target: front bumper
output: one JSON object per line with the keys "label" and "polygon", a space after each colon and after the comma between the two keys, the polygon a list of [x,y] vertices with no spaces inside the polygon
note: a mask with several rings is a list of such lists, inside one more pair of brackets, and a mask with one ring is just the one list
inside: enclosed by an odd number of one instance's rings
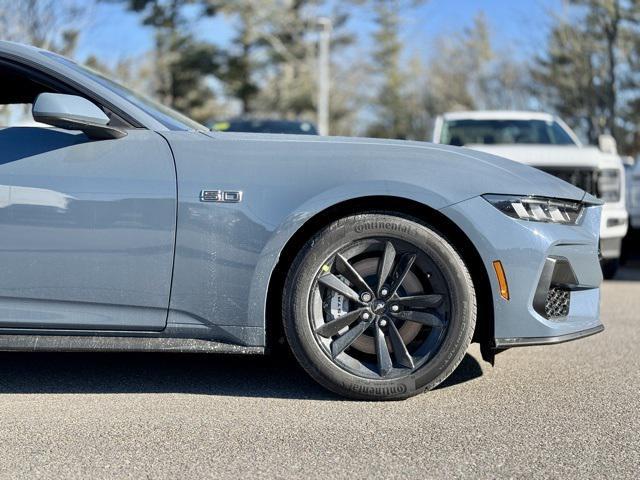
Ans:
{"label": "front bumper", "polygon": [[602,211],[602,215],[600,229],[601,254],[604,259],[612,259],[619,258],[621,253],[621,247],[622,239],[626,234],[628,230],[628,213],[623,203],[616,204],[604,204]]}
{"label": "front bumper", "polygon": [[[602,275],[598,256],[601,206],[588,206],[580,225],[572,226],[522,221],[511,218],[496,209],[481,197],[476,197],[441,210],[464,231],[476,247],[482,259],[489,277],[493,294],[494,320],[494,347],[504,349],[508,346],[557,343],[596,333],[603,328],[599,316]],[[540,307],[540,285],[547,289],[553,286],[554,279],[544,283],[545,267],[550,259],[559,259],[568,264],[575,278],[560,287],[567,289],[570,300],[568,308],[562,315],[548,318]],[[492,266],[494,260],[500,260],[506,273],[511,299],[506,300],[500,296],[498,282]]]}
{"label": "front bumper", "polygon": [[603,324],[592,328],[568,334],[550,337],[520,337],[496,339],[494,345],[496,349],[505,349],[513,347],[546,345],[562,343],[583,338],[602,332],[604,328]]}

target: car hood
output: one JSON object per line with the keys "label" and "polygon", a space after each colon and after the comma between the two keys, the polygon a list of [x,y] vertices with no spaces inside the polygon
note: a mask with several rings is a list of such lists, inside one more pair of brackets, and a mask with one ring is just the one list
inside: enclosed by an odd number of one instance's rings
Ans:
{"label": "car hood", "polygon": [[538,167],[572,167],[601,168],[605,166],[618,166],[618,156],[604,153],[595,147],[585,147],[570,145],[491,145],[479,144],[477,145],[467,145],[467,148],[504,157],[528,165]]}
{"label": "car hood", "polygon": [[[583,199],[585,194],[583,190],[534,168],[483,152],[463,148],[419,142],[362,138],[240,133],[204,132],[206,136],[217,142],[217,155],[240,159],[244,158],[247,164],[262,167],[268,165],[281,174],[284,168],[287,178],[307,181],[310,177],[317,186],[322,182],[348,182],[386,181],[390,184],[414,186],[430,190],[442,198],[443,206],[486,193],[503,194],[534,195],[579,200]],[[204,145],[210,158],[213,149]]]}

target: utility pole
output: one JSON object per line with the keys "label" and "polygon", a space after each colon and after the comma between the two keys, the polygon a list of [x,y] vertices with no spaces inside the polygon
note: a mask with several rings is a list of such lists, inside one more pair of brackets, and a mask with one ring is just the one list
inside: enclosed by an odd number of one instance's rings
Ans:
{"label": "utility pole", "polygon": [[318,82],[317,118],[319,134],[325,136],[329,134],[329,116],[330,94],[330,46],[332,27],[333,29],[331,18],[322,17],[317,19],[320,27],[319,48],[319,56],[318,61],[319,65]]}

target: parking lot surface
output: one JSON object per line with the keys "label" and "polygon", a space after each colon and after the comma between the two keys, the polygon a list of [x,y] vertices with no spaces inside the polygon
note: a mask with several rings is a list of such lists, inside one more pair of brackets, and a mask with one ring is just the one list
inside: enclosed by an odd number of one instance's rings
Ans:
{"label": "parking lot surface", "polygon": [[482,361],[477,348],[473,347],[451,379],[436,390],[403,402],[373,403],[346,401],[323,390],[294,365],[258,357],[233,357],[166,354],[70,354],[0,353],[0,478],[138,478],[219,477],[398,478],[504,478],[520,476],[539,478],[636,478],[640,461],[640,272],[626,270],[618,280],[604,284],[602,313],[606,332],[580,341],[555,346],[512,349],[497,356],[495,369]]}

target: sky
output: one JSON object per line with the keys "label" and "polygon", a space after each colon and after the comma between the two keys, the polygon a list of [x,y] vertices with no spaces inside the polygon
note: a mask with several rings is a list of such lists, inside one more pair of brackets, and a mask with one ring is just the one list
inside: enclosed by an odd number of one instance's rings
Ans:
{"label": "sky", "polygon": [[[553,16],[562,13],[563,0],[431,0],[405,17],[402,36],[409,54],[428,57],[435,38],[454,34],[469,26],[477,13],[484,12],[492,31],[494,44],[499,49],[508,49],[516,56],[527,57],[540,51],[544,44]],[[140,25],[138,15],[128,12],[119,3],[99,2],[88,15],[87,27],[76,56],[81,60],[94,53],[105,63],[112,63],[122,58],[141,55],[152,47],[152,31]],[[224,46],[229,40],[233,32],[232,27],[224,17],[220,16],[199,23],[198,35]],[[368,16],[364,13],[352,19],[351,26],[358,36],[361,45],[366,46],[371,27]]]}

